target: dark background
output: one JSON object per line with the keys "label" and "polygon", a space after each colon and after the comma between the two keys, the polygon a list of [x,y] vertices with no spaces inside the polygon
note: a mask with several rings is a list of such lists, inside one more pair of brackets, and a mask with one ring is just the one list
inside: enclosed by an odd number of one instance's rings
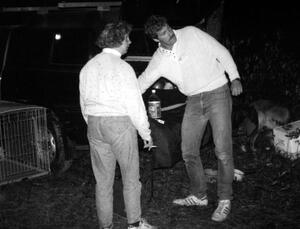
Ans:
{"label": "dark background", "polygon": [[[233,0],[122,0],[121,17],[134,25],[135,28],[142,28],[147,17],[152,14],[160,14],[166,16],[173,27],[178,28],[187,25],[195,25],[209,32],[214,25],[220,28],[220,42],[228,48],[237,64],[243,83],[244,95],[239,97],[243,105],[258,99],[265,98],[283,102],[292,107],[299,103],[298,95],[300,82],[299,78],[300,40],[299,24],[300,20],[299,7],[295,1],[287,1]],[[54,57],[55,63],[46,63],[49,74],[48,81],[42,81],[46,86],[46,90],[39,88],[33,92],[42,91],[45,95],[53,94],[50,99],[56,98],[54,107],[41,96],[32,95],[34,104],[40,103],[36,99],[40,98],[45,106],[55,108],[61,101],[77,98],[77,82],[62,81],[62,76],[57,73],[58,69],[69,74],[66,78],[71,79],[71,75],[76,78],[81,67],[87,59],[89,55],[97,53],[98,49],[93,52],[91,47],[85,47],[88,43],[94,45],[92,41],[95,37],[80,39],[85,33],[74,36],[71,29],[79,26],[83,28],[94,27],[97,22],[102,26],[115,15],[113,11],[100,12],[84,8],[80,9],[59,9],[47,12],[43,11],[4,12],[4,7],[42,7],[40,8],[55,7],[63,1],[53,0],[1,0],[0,5],[0,25],[8,25],[29,24],[33,22],[38,25],[57,29],[61,26],[67,32],[66,28],[70,28],[70,35],[66,34],[67,41],[61,48],[62,52],[53,54],[63,54],[64,60],[71,61],[62,66]],[[145,42],[140,39],[144,32],[140,29],[140,33],[136,36],[132,33],[132,44],[127,55],[144,55],[145,49],[143,45],[148,44],[148,57],[155,48],[154,42]],[[210,20],[223,3],[223,12],[209,29]],[[38,52],[46,48],[45,41],[37,42],[34,49]],[[21,46],[32,48],[26,42],[25,35],[19,36]],[[58,99],[59,93],[55,85],[63,85],[62,96]],[[140,67],[134,66],[138,74],[145,68],[144,64]],[[72,109],[78,111],[78,101],[76,100]],[[37,59],[33,59],[34,64],[43,58],[36,55]],[[75,54],[73,46],[82,51]],[[77,0],[69,0],[63,2],[82,2]],[[54,75],[59,79],[58,84],[56,84]],[[28,41],[32,40],[30,31]],[[69,88],[68,94],[64,89]],[[77,66],[70,66],[71,62]],[[102,2],[90,0],[89,2]],[[33,81],[27,79],[27,83]],[[41,75],[37,73],[36,78]],[[58,109],[53,109],[58,113]]]}
{"label": "dark background", "polygon": [[[279,29],[291,32],[288,36],[299,35],[298,25],[300,20],[299,7],[296,1],[275,1],[246,0],[242,1],[236,0],[224,0],[225,6],[224,19],[231,32],[237,33],[241,32],[251,34],[258,32],[272,31]],[[161,14],[166,16],[172,24],[180,25],[195,24],[211,14],[222,1],[220,0],[134,0],[120,0],[122,4],[123,15],[126,20],[136,25],[142,25],[147,17],[152,14]],[[1,0],[0,6],[6,7],[51,6],[55,6],[61,2],[102,2],[93,0],[87,1],[71,0],[73,1],[45,0]],[[119,2],[117,1],[109,1],[112,2]]]}
{"label": "dark background", "polygon": [[[273,1],[245,0],[241,1],[237,0],[224,0],[224,12],[222,22],[222,35],[228,37],[232,37],[235,39],[244,39],[250,37],[262,37],[271,36],[275,33],[279,33],[284,44],[288,49],[298,53],[300,49],[299,42],[300,35],[299,28],[300,16],[299,11],[300,7],[296,5],[296,1]],[[220,4],[222,0],[130,0],[122,0],[122,17],[134,25],[138,27],[142,26],[149,15],[154,14],[161,14],[167,17],[173,26],[194,25],[209,17]],[[55,6],[60,2],[84,2],[77,0],[68,1],[48,0],[2,0],[0,6],[9,7],[17,7],[40,6],[44,7]],[[13,22],[26,20],[26,16],[18,13],[5,18],[1,18],[1,24],[13,23]],[[100,1],[90,0],[85,2],[102,2]]]}
{"label": "dark background", "polygon": [[[244,182],[234,182],[235,198],[233,209],[229,219],[225,223],[217,225],[209,219],[216,206],[216,184],[211,182],[208,196],[211,201],[208,208],[203,209],[174,207],[170,204],[174,198],[185,196],[188,191],[188,180],[181,162],[171,169],[155,171],[154,194],[154,201],[143,203],[144,215],[154,224],[166,228],[289,228],[299,228],[299,184],[299,159],[295,161],[286,160],[264,147],[263,137],[259,139],[260,149],[254,153],[243,144],[248,140],[237,136],[234,140],[236,168],[245,172]],[[244,97],[240,97],[241,102],[235,101],[235,105],[242,104],[246,106],[253,100],[263,98],[271,98],[276,101],[283,100],[288,101],[287,105],[291,108],[300,103],[299,57],[299,8],[294,1],[225,0],[221,41],[231,52],[236,62],[243,81]],[[39,228],[96,228],[97,222],[94,198],[94,181],[88,151],[78,148],[72,167],[60,177],[49,177],[45,179],[8,186],[4,196],[0,196],[6,201],[0,203],[0,228]],[[136,27],[141,27],[147,17],[153,13],[166,15],[172,26],[194,25],[207,20],[218,7],[221,1],[212,0],[123,0],[122,16]],[[76,99],[75,104],[69,103],[68,98],[77,98],[78,74],[81,65],[69,65],[63,66],[51,63],[45,66],[46,76],[37,72],[28,75],[22,87],[37,81],[31,79],[39,79],[42,83],[36,83],[37,91],[54,100],[57,110],[67,115],[69,119],[76,115],[74,125],[69,123],[67,127],[79,128],[69,133],[84,133],[79,127],[79,121],[83,122]],[[34,12],[2,14],[0,6],[0,25],[26,23],[34,18],[45,24],[44,15]],[[0,5],[10,7],[33,6],[57,6],[58,0],[37,0],[25,1],[1,0]],[[53,14],[56,25],[67,22],[64,26],[74,26],[73,15],[70,11],[62,11],[70,18],[62,23],[60,14]],[[214,161],[213,152],[207,150],[202,157],[205,166],[211,169]],[[126,219],[118,217],[115,223],[116,228],[125,228]],[[36,52],[46,47],[45,43],[41,42],[35,46]],[[20,48],[27,46],[31,54],[30,44],[20,42]],[[81,20],[81,26],[91,26],[88,21]],[[64,89],[61,98],[57,98],[60,89],[56,85]],[[24,42],[32,39],[25,40],[24,34],[18,38]],[[69,82],[61,79],[72,79],[74,87]],[[299,112],[295,119],[300,120],[300,106]],[[44,58],[34,59],[33,64]],[[66,100],[68,106],[60,104]],[[10,71],[17,67],[12,64]],[[150,163],[145,156],[145,164]],[[85,19],[83,12],[79,17]],[[11,91],[17,84],[12,84]],[[34,92],[34,98],[39,99]],[[20,74],[20,79],[25,78]]]}

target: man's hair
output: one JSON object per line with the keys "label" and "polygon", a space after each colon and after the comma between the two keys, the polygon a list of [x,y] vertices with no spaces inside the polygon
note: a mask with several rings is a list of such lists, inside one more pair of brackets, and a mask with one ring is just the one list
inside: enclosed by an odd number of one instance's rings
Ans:
{"label": "man's hair", "polygon": [[151,15],[147,20],[144,26],[145,32],[145,33],[153,39],[156,39],[157,37],[157,32],[159,32],[164,26],[168,24],[167,19],[165,17],[157,15]]}
{"label": "man's hair", "polygon": [[119,22],[115,22],[106,24],[104,28],[99,35],[96,41],[96,45],[100,47],[101,48],[115,48],[121,46],[123,41],[124,40],[126,35],[130,33],[132,29],[131,25],[124,21],[117,21]]}

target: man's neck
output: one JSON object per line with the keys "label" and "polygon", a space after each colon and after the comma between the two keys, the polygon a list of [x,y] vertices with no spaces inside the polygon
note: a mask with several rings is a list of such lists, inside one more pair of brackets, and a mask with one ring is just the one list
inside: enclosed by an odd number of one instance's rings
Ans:
{"label": "man's neck", "polygon": [[174,45],[175,44],[171,45],[161,44],[160,45],[163,49],[172,50],[172,49]]}

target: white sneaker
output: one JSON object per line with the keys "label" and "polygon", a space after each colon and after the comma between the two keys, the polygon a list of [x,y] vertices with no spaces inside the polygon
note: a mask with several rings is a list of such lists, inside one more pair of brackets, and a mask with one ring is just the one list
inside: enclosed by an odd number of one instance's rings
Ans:
{"label": "white sneaker", "polygon": [[201,198],[199,198],[194,195],[190,195],[185,198],[181,199],[175,199],[173,202],[173,204],[184,206],[207,206],[208,202],[207,197],[206,195],[200,199]]}
{"label": "white sneaker", "polygon": [[155,226],[153,226],[148,223],[147,222],[146,220],[142,219],[141,220],[138,227],[130,226],[129,225],[128,229],[157,229],[157,227]]}
{"label": "white sneaker", "polygon": [[113,225],[112,225],[108,227],[104,227],[103,229],[112,229],[113,227]]}
{"label": "white sneaker", "polygon": [[218,206],[212,215],[211,219],[214,221],[219,222],[221,222],[225,220],[229,214],[231,209],[231,201],[229,200],[221,200],[220,202],[219,200]]}

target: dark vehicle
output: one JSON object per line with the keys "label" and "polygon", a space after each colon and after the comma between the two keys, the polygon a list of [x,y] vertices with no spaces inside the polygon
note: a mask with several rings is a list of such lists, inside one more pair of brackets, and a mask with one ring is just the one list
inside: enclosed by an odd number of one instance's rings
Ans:
{"label": "dark vehicle", "polygon": [[59,156],[55,157],[61,151],[59,143],[55,145],[55,141],[59,141],[59,137],[52,135],[57,133],[53,120],[47,119],[46,108],[38,106],[18,103],[8,101],[0,100],[0,186],[7,183],[16,182],[26,178],[32,178],[45,175],[57,169],[52,166],[59,164]]}
{"label": "dark vehicle", "polygon": [[[100,51],[94,44],[97,33],[107,21],[115,19],[119,17],[118,7],[105,11],[99,11],[99,4],[96,9],[92,8],[69,9],[61,12],[61,9],[47,9],[48,13],[42,13],[44,8],[37,8],[35,12],[22,12],[25,22],[14,25],[3,25],[0,29],[1,64],[2,68],[1,93],[2,99],[22,103],[39,105],[47,108],[48,125],[53,131],[53,143],[59,151],[54,157],[53,166],[59,166],[73,156],[69,154],[70,143],[81,144],[87,144],[86,131],[86,125],[81,115],[79,103],[79,71],[88,60]],[[155,48],[155,44],[146,37],[142,29],[134,28],[131,36],[132,44],[125,58],[135,69],[137,76],[144,70]],[[171,83],[161,78],[153,87],[155,87],[164,107],[185,102],[185,97]],[[149,89],[144,95],[145,102],[151,90]],[[116,2],[112,2],[112,7],[115,7]]]}
{"label": "dark vehicle", "polygon": [[[6,28],[2,28],[0,33],[1,37],[1,98],[0,102],[2,111],[8,113],[12,111],[18,115],[22,115],[23,110],[27,110],[35,104],[47,108],[46,111],[47,118],[46,122],[47,130],[46,129],[48,146],[47,153],[49,154],[50,166],[52,172],[57,172],[64,168],[66,160],[70,158],[67,153],[70,152],[70,141],[66,134],[65,136],[57,114],[44,103],[43,98],[39,98],[40,94],[39,91],[44,89],[37,85],[38,81],[32,78],[32,72],[25,70],[28,66],[30,58],[26,57],[24,52],[25,50],[18,45],[18,39],[14,39],[21,34],[17,32],[16,27],[8,27]],[[8,121],[4,121],[0,123],[2,128],[8,124]],[[5,133],[1,133],[1,140],[5,141]],[[8,101],[18,102],[16,103],[8,103]],[[14,133],[21,136],[23,137],[21,133]],[[33,55],[32,58],[39,58]],[[21,61],[19,58],[25,58]],[[27,131],[24,128],[23,133]],[[18,50],[15,48],[21,48]],[[8,107],[7,104],[11,104]]]}
{"label": "dark vehicle", "polygon": [[[80,69],[93,53],[93,45],[95,30],[100,28],[103,23],[115,14],[115,10],[103,14],[101,10],[106,10],[109,6],[107,2],[88,5],[87,10],[75,8],[81,3],[69,5],[65,2],[55,7],[22,7],[2,8],[0,14],[0,81],[0,99],[2,104],[6,104],[10,101],[23,106],[25,110],[33,104],[37,106],[46,108],[48,149],[51,171],[55,173],[65,170],[71,162],[74,143],[81,143],[86,142],[85,131],[85,125],[81,116],[78,99],[78,74]],[[7,138],[1,133],[1,140]],[[115,2],[111,4],[118,6],[119,2]],[[7,126],[7,121],[3,121],[3,125]],[[2,111],[6,112],[3,107],[1,104]],[[100,22],[96,27],[95,22]],[[25,135],[24,131],[19,135]],[[18,109],[14,112],[20,113]]]}

